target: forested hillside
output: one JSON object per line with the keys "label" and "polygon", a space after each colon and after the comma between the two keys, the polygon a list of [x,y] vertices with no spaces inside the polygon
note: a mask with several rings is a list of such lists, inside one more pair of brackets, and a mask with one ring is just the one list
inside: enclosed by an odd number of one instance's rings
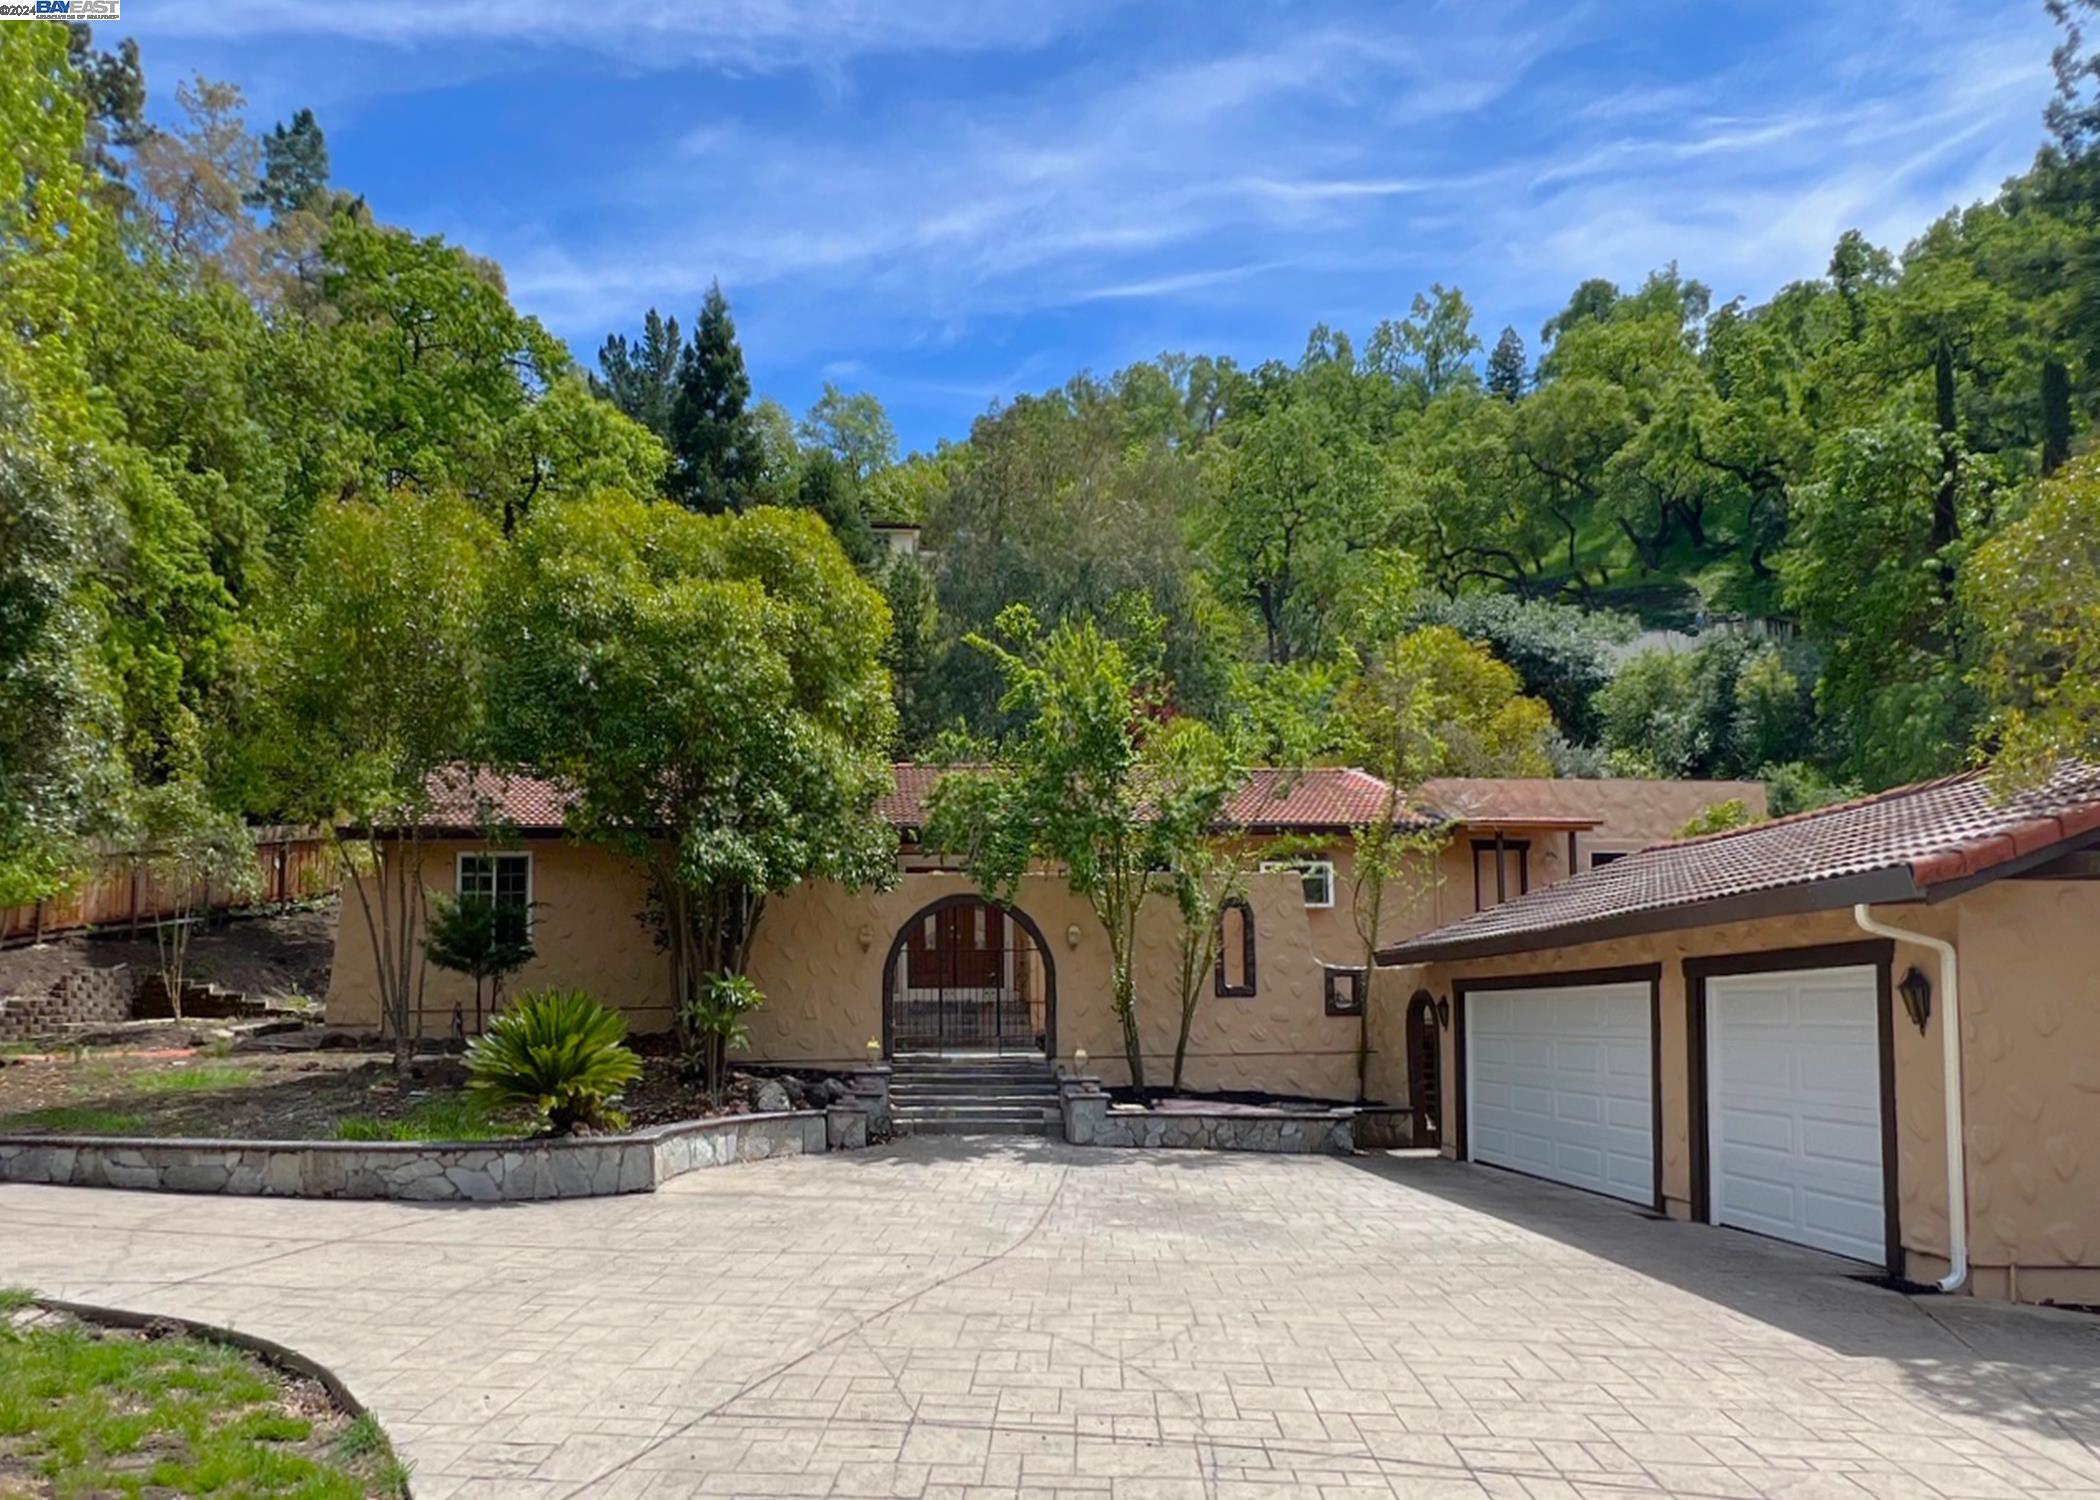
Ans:
{"label": "forested hillside", "polygon": [[[1180,352],[993,407],[957,442],[901,457],[877,394],[831,390],[799,420],[753,389],[726,298],[714,292],[688,328],[652,309],[606,341],[593,372],[507,297],[499,269],[462,248],[383,222],[330,174],[323,126],[308,112],[257,131],[232,84],[186,80],[152,126],[138,50],[42,23],[0,30],[0,902],[54,889],[95,839],[160,839],[169,827],[342,809],[427,760],[548,748],[551,727],[485,695],[526,691],[487,622],[535,623],[496,597],[572,580],[636,633],[660,629],[670,609],[715,651],[650,547],[616,559],[556,514],[588,498],[609,526],[643,528],[606,491],[713,515],[773,506],[815,513],[837,540],[804,576],[859,578],[887,599],[889,618],[833,610],[889,671],[894,713],[838,715],[885,738],[867,754],[923,754],[948,730],[1001,728],[996,662],[969,642],[1017,602],[1046,622],[1082,615],[1157,652],[1161,706],[1245,730],[1257,754],[1287,760],[1349,753],[1337,705],[1370,663],[1404,661],[1438,733],[1416,771],[1768,776],[1780,808],[1939,773],[2004,750],[2017,762],[2100,741],[2100,474],[2084,458],[2100,403],[2100,68],[2077,27],[2093,0],[2065,0],[2058,90],[2031,171],[1892,247],[1844,235],[1821,277],[1718,305],[1693,266],[1662,266],[1638,286],[1584,281],[1542,329],[1503,328],[1467,303],[1462,265],[1371,329],[1312,328],[1298,357],[1247,366]],[[762,528],[692,543],[695,576],[772,579],[810,533]],[[892,556],[871,523],[920,524],[921,552]]]}

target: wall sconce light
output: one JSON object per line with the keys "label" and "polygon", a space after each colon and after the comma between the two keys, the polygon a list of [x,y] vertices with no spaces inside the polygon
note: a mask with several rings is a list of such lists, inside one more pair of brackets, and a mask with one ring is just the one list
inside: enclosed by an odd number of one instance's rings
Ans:
{"label": "wall sconce light", "polygon": [[1451,1005],[1448,996],[1437,998],[1435,1002],[1435,1010],[1438,1022],[1441,1028],[1448,1030],[1450,1025]]}
{"label": "wall sconce light", "polygon": [[1088,1059],[1088,1052],[1083,1048],[1075,1049],[1073,1055],[1074,1073],[1084,1075]]}
{"label": "wall sconce light", "polygon": [[871,926],[864,924],[858,930],[858,938],[859,944],[864,951],[871,949],[874,938],[874,932]]}
{"label": "wall sconce light", "polygon": [[1932,1002],[1931,982],[1914,964],[1899,983],[1898,990],[1906,1013],[1922,1034],[1926,1031],[1931,1016]]}
{"label": "wall sconce light", "polygon": [[882,1050],[882,1045],[879,1039],[870,1038],[866,1045],[866,1050],[870,1065],[877,1065],[881,1062]]}
{"label": "wall sconce light", "polygon": [[1066,939],[1069,947],[1076,949],[1079,945],[1081,940],[1081,928],[1075,923],[1067,926]]}

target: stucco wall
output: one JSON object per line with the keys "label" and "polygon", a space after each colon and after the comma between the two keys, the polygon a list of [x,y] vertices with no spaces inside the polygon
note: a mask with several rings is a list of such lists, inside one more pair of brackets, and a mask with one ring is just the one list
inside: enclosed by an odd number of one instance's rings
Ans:
{"label": "stucco wall", "polygon": [[1755,781],[1691,781],[1617,778],[1581,781],[1580,805],[1585,815],[1603,819],[1599,827],[1579,835],[1579,868],[1588,868],[1591,850],[1629,852],[1677,837],[1684,824],[1711,805],[1732,799],[1741,800],[1753,815],[1762,816],[1768,807],[1765,784]]}
{"label": "stucco wall", "polygon": [[[754,947],[750,973],[769,1001],[750,1017],[751,1060],[841,1066],[866,1062],[866,1042],[882,1037],[882,969],[895,934],[922,908],[945,896],[975,891],[968,877],[951,873],[905,874],[891,891],[851,893],[827,883],[806,883],[768,905]],[[1303,902],[1298,876],[1283,872],[1253,876],[1250,903],[1255,913],[1257,993],[1241,1000],[1205,994],[1191,1039],[1187,1085],[1199,1088],[1245,1088],[1326,1098],[1353,1098],[1356,1021],[1325,1015],[1323,969],[1311,921]],[[671,1018],[666,964],[641,920],[646,884],[636,865],[600,850],[557,840],[532,843],[535,959],[510,983],[511,992],[548,985],[579,986],[626,1013],[635,1031],[665,1030]],[[1057,983],[1057,1043],[1060,1056],[1084,1047],[1094,1069],[1112,1083],[1128,1082],[1119,1026],[1111,1012],[1107,942],[1086,904],[1057,877],[1030,877],[1016,902],[1046,936]],[[1170,1075],[1178,1011],[1178,922],[1169,902],[1154,900],[1141,927],[1137,962],[1143,1042],[1149,1081],[1164,1083]],[[371,950],[354,897],[345,896],[327,1008],[330,1025],[371,1030],[380,1022]],[[455,1004],[472,1016],[472,987],[463,977],[432,968],[426,977],[423,1035],[449,1036]],[[432,846],[424,863],[424,884],[434,892],[454,890],[461,843]]]}
{"label": "stucco wall", "polygon": [[[1893,924],[1957,941],[1961,968],[1971,1247],[1977,1292],[2002,1296],[2016,1273],[2022,1299],[2094,1300],[2100,1291],[2100,1210],[2100,1014],[2093,975],[2100,974],[2100,885],[2006,881],[1935,908],[1889,906],[1876,914]],[[1415,989],[1449,997],[1454,979],[1660,964],[1663,1188],[1669,1213],[1689,1216],[1691,1185],[1685,958],[1859,941],[1867,938],[1846,911],[1778,918],[1465,962],[1382,970],[1373,990],[1379,1022],[1395,1029]],[[1942,1005],[1922,1036],[1892,999],[1898,1141],[1897,1194],[1907,1274],[1922,1281],[1944,1272],[1948,1241],[1941,1047]],[[1458,1104],[1452,1033],[1442,1033],[1444,1150],[1453,1155]],[[1405,1098],[1404,1060],[1395,1046],[1376,1054],[1373,1093]],[[1921,946],[1898,943],[1891,972],[1897,980],[1914,964],[1938,984],[1938,956]]]}

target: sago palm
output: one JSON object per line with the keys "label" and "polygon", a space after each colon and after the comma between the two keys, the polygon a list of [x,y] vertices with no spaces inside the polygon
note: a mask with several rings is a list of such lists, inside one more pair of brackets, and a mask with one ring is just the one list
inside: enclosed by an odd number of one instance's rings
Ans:
{"label": "sago palm", "polygon": [[513,1005],[495,1017],[484,1034],[470,1044],[466,1056],[472,1094],[494,1107],[525,1105],[539,1111],[556,1134],[567,1134],[580,1125],[595,1125],[608,1121],[607,1103],[640,1072],[640,1060],[623,1044],[625,1020],[583,991],[551,989],[521,995]]}

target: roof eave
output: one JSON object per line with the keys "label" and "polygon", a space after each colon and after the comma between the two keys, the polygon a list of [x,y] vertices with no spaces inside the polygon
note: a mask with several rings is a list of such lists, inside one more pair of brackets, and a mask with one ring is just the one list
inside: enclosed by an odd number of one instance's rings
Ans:
{"label": "roof eave", "polygon": [[1509,955],[1692,928],[1844,908],[1859,904],[1897,904],[1925,900],[1928,893],[1914,881],[1908,864],[1846,876],[1760,890],[1722,898],[1649,909],[1526,932],[1398,944],[1379,951],[1376,961],[1383,968]]}

